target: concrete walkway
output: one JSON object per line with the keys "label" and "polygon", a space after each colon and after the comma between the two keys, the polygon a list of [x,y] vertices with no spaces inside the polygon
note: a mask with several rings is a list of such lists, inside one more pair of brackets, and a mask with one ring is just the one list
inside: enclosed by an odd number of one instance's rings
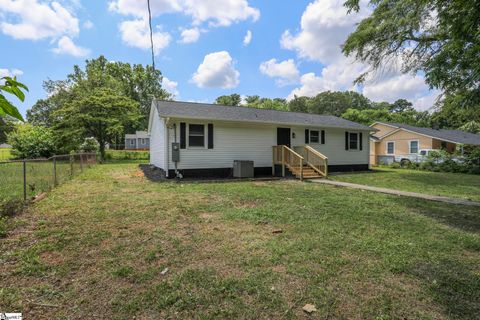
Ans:
{"label": "concrete walkway", "polygon": [[452,198],[442,196],[438,196],[419,193],[413,192],[403,191],[392,189],[376,187],[345,182],[336,181],[324,179],[312,179],[311,182],[351,188],[383,193],[401,196],[410,197],[433,201],[443,202],[453,204],[472,206],[480,206],[480,202],[477,202],[468,200]]}

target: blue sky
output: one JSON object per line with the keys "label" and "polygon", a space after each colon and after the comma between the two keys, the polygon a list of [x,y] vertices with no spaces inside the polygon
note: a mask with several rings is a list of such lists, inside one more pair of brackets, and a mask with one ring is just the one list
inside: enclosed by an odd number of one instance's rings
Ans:
{"label": "blue sky", "polygon": [[[210,102],[220,95],[234,93],[272,97],[291,98],[294,94],[311,96],[326,90],[356,90],[376,101],[393,101],[399,98],[408,98],[419,109],[425,110],[431,106],[439,92],[428,90],[421,75],[401,75],[397,65],[386,66],[388,71],[375,75],[363,86],[354,88],[352,81],[368,67],[343,56],[339,47],[357,23],[371,11],[366,5],[357,15],[347,15],[340,0],[280,0],[276,1],[246,0],[151,0],[155,32],[156,64],[166,78],[163,85],[180,100]],[[108,60],[147,64],[151,63],[146,25],[146,0],[83,1],[79,0],[0,0],[0,75],[15,75],[31,89],[24,104],[18,104],[22,113],[45,95],[41,84],[44,79],[64,79],[76,64],[83,65],[85,60],[105,55]],[[248,32],[251,36],[249,41],[244,41]]]}

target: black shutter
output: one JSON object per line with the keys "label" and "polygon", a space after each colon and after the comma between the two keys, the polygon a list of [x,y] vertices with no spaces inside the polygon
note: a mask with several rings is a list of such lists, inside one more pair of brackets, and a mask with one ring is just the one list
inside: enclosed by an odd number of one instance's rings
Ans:
{"label": "black shutter", "polygon": [[349,136],[349,132],[345,132],[345,150],[349,150],[349,140],[348,142],[349,138],[348,140]]}
{"label": "black shutter", "polygon": [[182,149],[186,149],[186,123],[182,123],[184,122],[180,123],[180,148]]}
{"label": "black shutter", "polygon": [[208,124],[208,149],[213,149],[214,145],[213,138],[214,137],[213,132],[213,124]]}
{"label": "black shutter", "polygon": [[308,144],[309,142],[309,129],[305,129],[305,144]]}
{"label": "black shutter", "polygon": [[359,150],[362,150],[363,148],[362,133],[359,133]]}
{"label": "black shutter", "polygon": [[321,133],[321,144],[325,144],[325,130],[322,130]]}

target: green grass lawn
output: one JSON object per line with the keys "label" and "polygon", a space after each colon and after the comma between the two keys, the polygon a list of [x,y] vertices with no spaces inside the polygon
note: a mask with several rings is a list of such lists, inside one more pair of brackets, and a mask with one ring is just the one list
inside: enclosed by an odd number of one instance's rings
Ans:
{"label": "green grass lawn", "polygon": [[340,181],[394,189],[436,195],[480,201],[480,175],[449,173],[401,169],[382,168],[375,168],[373,172],[332,175],[329,179]]}
{"label": "green grass lawn", "polygon": [[301,309],[307,303],[315,304],[317,311],[308,318],[326,319],[475,319],[480,313],[480,213],[478,208],[452,205],[296,181],[208,183],[153,183],[144,178],[135,163],[99,165],[59,187],[25,213],[10,221],[11,233],[0,242],[1,281],[0,310],[23,312],[25,318],[66,319],[84,319],[93,316],[103,319],[189,319],[294,319],[307,317]]}
{"label": "green grass lawn", "polygon": [[[3,200],[18,199],[23,199],[24,190],[23,162],[11,162],[9,163],[0,163],[0,204]],[[32,161],[26,163],[26,173],[27,197],[30,198],[43,192],[49,191],[54,185],[53,161]],[[61,184],[71,178],[71,166],[69,160],[58,160],[56,165],[57,173],[57,183]],[[74,163],[73,169],[75,174],[80,172],[80,164]]]}

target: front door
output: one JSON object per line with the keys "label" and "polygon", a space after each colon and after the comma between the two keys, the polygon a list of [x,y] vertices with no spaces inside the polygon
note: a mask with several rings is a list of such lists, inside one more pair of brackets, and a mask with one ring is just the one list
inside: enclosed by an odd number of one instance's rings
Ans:
{"label": "front door", "polygon": [[285,145],[289,147],[291,147],[291,141],[290,139],[291,135],[290,128],[277,128],[277,145]]}

